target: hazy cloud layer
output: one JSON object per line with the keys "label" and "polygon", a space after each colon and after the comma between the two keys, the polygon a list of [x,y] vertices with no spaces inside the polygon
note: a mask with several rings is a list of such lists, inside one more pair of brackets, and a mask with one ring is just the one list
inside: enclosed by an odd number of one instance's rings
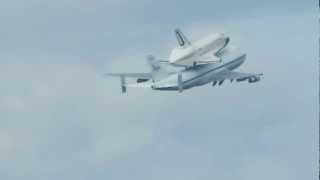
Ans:
{"label": "hazy cloud layer", "polygon": [[[201,3],[183,3],[142,1],[137,2],[121,1],[56,1],[52,2],[34,1],[18,1],[1,1],[0,60],[0,154],[0,178],[4,180],[33,179],[160,179],[179,179],[183,180],[206,179],[306,179],[316,179],[317,95],[317,33],[316,16],[312,4],[299,1],[290,1],[292,5],[270,1],[264,4],[248,1],[238,2],[234,4],[209,1]],[[146,89],[129,89],[128,94],[121,94],[118,80],[102,77],[103,73],[108,71],[148,71],[144,58],[148,53],[165,58],[176,43],[171,30],[177,26],[181,26],[190,39],[197,39],[213,31],[225,32],[231,36],[232,42],[248,53],[248,60],[239,70],[249,72],[261,72],[265,74],[261,82],[255,84],[227,82],[221,87],[202,86],[180,94],[173,92],[156,92]]]}

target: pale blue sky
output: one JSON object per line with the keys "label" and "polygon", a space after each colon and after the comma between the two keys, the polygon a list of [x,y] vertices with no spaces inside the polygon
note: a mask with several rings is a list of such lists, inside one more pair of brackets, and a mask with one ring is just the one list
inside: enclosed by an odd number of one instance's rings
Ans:
{"label": "pale blue sky", "polygon": [[[317,108],[317,17],[316,2],[300,1],[208,1],[187,2],[181,1],[101,1],[68,0],[46,1],[0,0],[0,83],[0,168],[0,180],[58,179],[159,180],[167,179],[182,180],[236,179],[245,180],[282,179],[286,180],[317,179]],[[230,36],[233,43],[247,53],[248,59],[239,71],[264,73],[262,80],[255,84],[226,82],[222,87],[205,86],[192,89],[181,94],[170,92],[154,92],[150,90],[132,89],[125,95],[121,94],[118,80],[101,77],[103,73],[109,71],[148,71],[145,61],[146,54],[153,54],[158,57],[167,57],[170,51],[176,44],[172,30],[179,26],[192,41],[211,32],[224,32]]]}

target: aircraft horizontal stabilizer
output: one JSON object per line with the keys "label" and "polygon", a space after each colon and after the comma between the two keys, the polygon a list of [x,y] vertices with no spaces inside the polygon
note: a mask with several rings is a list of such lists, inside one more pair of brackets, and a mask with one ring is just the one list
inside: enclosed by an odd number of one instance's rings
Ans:
{"label": "aircraft horizontal stabilizer", "polygon": [[126,87],[137,88],[152,88],[152,83],[146,82],[144,83],[138,83],[126,84]]}
{"label": "aircraft horizontal stabilizer", "polygon": [[[121,87],[122,93],[126,93],[128,84],[126,84],[126,78],[136,78],[138,83],[137,82],[137,86],[142,87],[142,86],[146,86],[146,84],[145,82],[152,78],[152,74],[150,73],[107,73],[104,75],[109,76],[116,77],[120,77]],[[132,85],[129,86],[133,87]],[[149,85],[148,87],[150,87]]]}

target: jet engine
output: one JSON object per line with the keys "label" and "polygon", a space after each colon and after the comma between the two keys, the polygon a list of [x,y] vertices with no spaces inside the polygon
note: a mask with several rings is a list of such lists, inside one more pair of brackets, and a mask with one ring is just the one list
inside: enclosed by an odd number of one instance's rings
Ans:
{"label": "jet engine", "polygon": [[247,80],[249,78],[247,77],[243,77],[245,78],[240,78],[236,79],[237,82],[241,82]]}
{"label": "jet engine", "polygon": [[150,79],[146,79],[140,78],[139,79],[138,78],[136,82],[139,83],[145,82],[149,80]]}
{"label": "jet engine", "polygon": [[249,83],[254,83],[259,81],[260,79],[260,77],[250,77],[248,80]]}
{"label": "jet engine", "polygon": [[249,83],[254,83],[259,81],[260,79],[261,78],[257,76],[253,76],[251,77],[247,77],[239,78],[235,81],[240,82],[248,80]]}

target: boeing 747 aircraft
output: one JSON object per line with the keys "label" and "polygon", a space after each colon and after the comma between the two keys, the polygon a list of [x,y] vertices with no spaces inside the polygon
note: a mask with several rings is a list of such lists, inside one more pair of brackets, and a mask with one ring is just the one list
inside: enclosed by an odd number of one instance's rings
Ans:
{"label": "boeing 747 aircraft", "polygon": [[[151,73],[108,73],[105,75],[119,77],[121,82],[122,93],[126,93],[127,87],[146,88],[151,88],[152,90],[167,91],[177,91],[181,93],[185,90],[198,86],[201,86],[212,82],[212,86],[218,85],[222,85],[225,80],[236,81],[238,82],[245,81],[252,83],[259,81],[262,74],[236,72],[234,70],[243,64],[246,59],[246,54],[234,49],[228,48],[221,46],[216,55],[220,60],[214,63],[197,64],[197,62],[191,66],[174,65],[170,62],[164,62],[157,60],[152,56],[147,57],[151,69]],[[126,78],[134,78],[137,83],[130,84],[126,82]]]}

